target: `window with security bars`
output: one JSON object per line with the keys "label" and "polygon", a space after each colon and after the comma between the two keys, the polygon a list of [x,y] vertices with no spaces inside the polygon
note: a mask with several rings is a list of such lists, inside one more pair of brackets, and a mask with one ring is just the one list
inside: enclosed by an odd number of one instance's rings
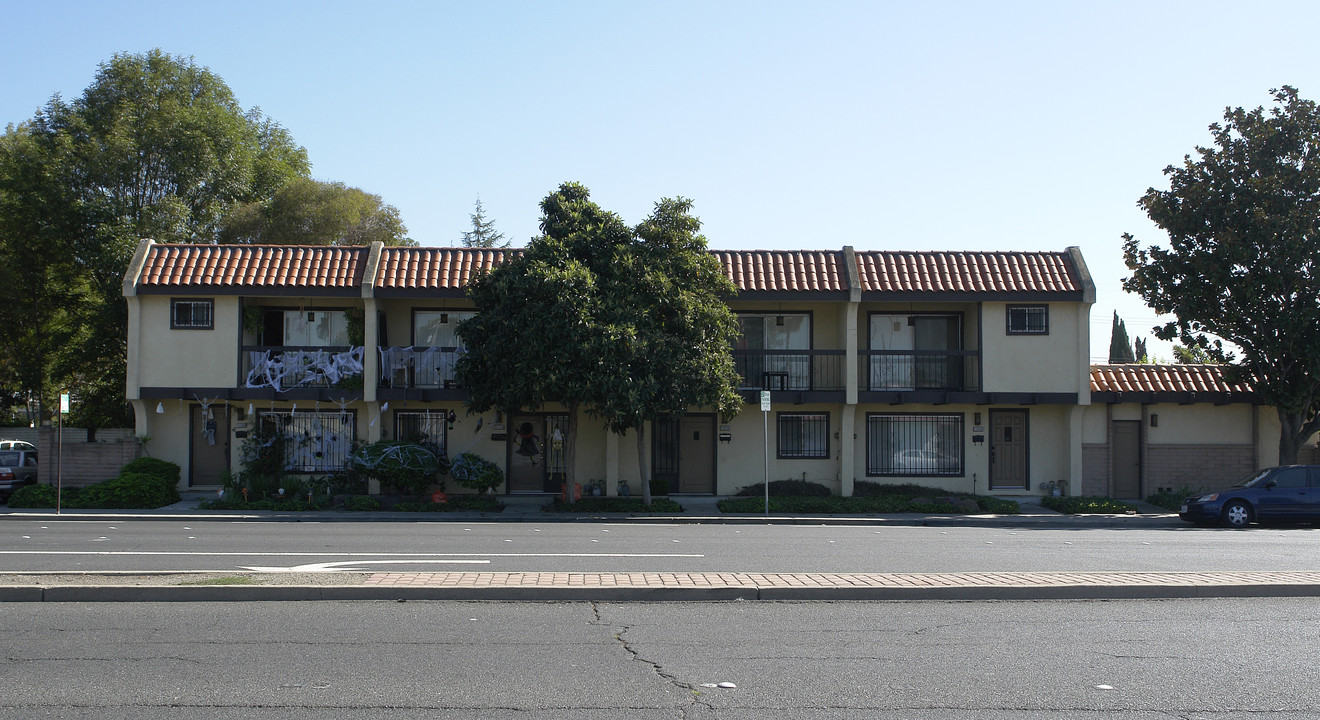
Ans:
{"label": "window with security bars", "polygon": [[395,413],[395,438],[401,441],[434,444],[442,455],[446,455],[447,412],[409,411],[400,411]]}
{"label": "window with security bars", "polygon": [[959,414],[868,414],[867,419],[866,447],[867,461],[866,472],[868,476],[962,476],[964,472],[963,416]]}
{"label": "window with security bars", "polygon": [[1010,335],[1047,335],[1049,331],[1048,322],[1048,305],[1018,305],[1007,307],[1007,325],[1006,332]]}
{"label": "window with security bars", "polygon": [[213,329],[214,324],[213,315],[214,301],[210,299],[194,300],[173,299],[171,303],[171,329]]}
{"label": "window with security bars", "polygon": [[309,473],[332,472],[344,469],[349,458],[355,438],[355,415],[354,411],[332,412],[261,411],[258,416],[263,428],[263,436],[269,437],[276,433],[283,438],[285,445],[285,471],[297,473]]}
{"label": "window with security bars", "polygon": [[777,457],[783,459],[821,459],[829,457],[829,413],[780,413],[777,417]]}

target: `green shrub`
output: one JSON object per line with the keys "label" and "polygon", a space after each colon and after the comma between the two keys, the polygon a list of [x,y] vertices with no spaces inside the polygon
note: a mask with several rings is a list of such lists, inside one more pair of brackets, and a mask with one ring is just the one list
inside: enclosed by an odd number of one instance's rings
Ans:
{"label": "green shrub", "polygon": [[[800,480],[780,480],[770,482],[770,495],[782,497],[827,497],[831,495],[830,489],[819,483]],[[737,492],[737,496],[756,496],[765,497],[765,483],[758,483],[742,488]]]}
{"label": "green shrub", "polygon": [[484,493],[496,490],[504,484],[504,474],[498,465],[486,459],[472,453],[461,453],[455,458],[452,466],[449,471],[450,475],[459,486]]}
{"label": "green shrub", "polygon": [[865,497],[893,495],[913,497],[917,496],[946,495],[952,494],[946,491],[910,483],[896,484],[880,483],[872,481],[860,480],[854,482],[853,497]]}
{"label": "green shrub", "polygon": [[547,512],[588,513],[602,512],[639,513],[677,513],[685,511],[679,503],[667,499],[653,498],[650,507],[646,506],[642,498],[630,497],[587,497],[569,504],[557,499],[544,509]]}
{"label": "green shrub", "polygon": [[[923,512],[928,513],[964,514],[972,511],[943,502],[915,503],[908,497],[888,493],[860,497],[770,496],[770,512],[789,513],[870,514]],[[765,498],[743,497],[721,499],[717,505],[723,513],[760,513],[765,511]],[[981,509],[1002,514],[1015,514],[1021,511],[1016,502],[945,492],[942,497],[967,497],[976,499]],[[934,494],[930,489],[925,489],[921,496],[930,497]],[[985,508],[987,503],[996,509]]]}
{"label": "green shrub", "polygon": [[1041,505],[1059,512],[1073,514],[1114,514],[1133,513],[1137,512],[1136,506],[1111,498],[1091,496],[1067,497],[1044,496],[1041,501]]}
{"label": "green shrub", "polygon": [[977,497],[976,499],[980,508],[988,513],[999,514],[1019,514],[1021,511],[1019,502],[991,497]]}
{"label": "green shrub", "polygon": [[[56,489],[53,485],[41,484],[33,484],[16,489],[8,500],[8,506],[12,508],[54,508],[56,504]],[[70,489],[66,489],[64,493],[67,501]]]}
{"label": "green shrub", "polygon": [[1172,491],[1158,492],[1151,495],[1146,498],[1146,502],[1173,512],[1178,512],[1181,508],[1183,501],[1198,494],[1196,491],[1185,485],[1180,488]]}
{"label": "green shrub", "polygon": [[170,486],[177,488],[181,477],[181,470],[179,465],[168,461],[149,457],[143,457],[134,460],[121,467],[119,474],[122,475],[131,473],[138,474],[148,474],[158,477]]}
{"label": "green shrub", "polygon": [[381,509],[381,503],[377,498],[367,495],[354,495],[346,498],[344,502],[344,509],[351,511],[371,511]]}
{"label": "green shrub", "polygon": [[108,480],[84,487],[74,500],[68,503],[69,507],[107,509],[149,509],[162,507],[177,502],[178,495],[176,488],[167,489],[159,476],[150,474],[129,472]]}
{"label": "green shrub", "polygon": [[449,464],[434,444],[382,440],[362,447],[352,454],[348,462],[350,471],[378,480],[383,486],[392,487],[401,493],[417,495],[426,491],[428,487],[439,480],[438,475],[449,470]]}

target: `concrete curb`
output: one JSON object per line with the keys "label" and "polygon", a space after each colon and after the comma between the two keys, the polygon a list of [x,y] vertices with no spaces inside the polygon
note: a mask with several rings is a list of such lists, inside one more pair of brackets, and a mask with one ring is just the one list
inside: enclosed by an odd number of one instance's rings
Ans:
{"label": "concrete curb", "polygon": [[590,523],[879,526],[984,527],[1079,529],[1095,528],[1190,529],[1196,527],[1180,520],[1175,514],[1113,515],[1065,515],[1051,512],[1008,515],[943,515],[908,513],[885,515],[743,515],[739,514],[701,515],[635,515],[623,513],[572,514],[511,511],[497,514],[487,513],[306,512],[288,513],[265,511],[250,513],[154,511],[133,512],[115,511],[83,511],[56,513],[52,511],[13,510],[0,513],[0,520],[112,520],[208,522],[212,521],[352,523]]}
{"label": "concrete curb", "polygon": [[1320,597],[1320,585],[1277,584],[1190,586],[1183,585],[1026,587],[897,587],[868,588],[850,587],[827,588],[781,587],[477,587],[283,586],[139,586],[101,585],[0,587],[0,602],[188,602],[389,601],[606,602],[863,601],[1106,600],[1275,597]]}

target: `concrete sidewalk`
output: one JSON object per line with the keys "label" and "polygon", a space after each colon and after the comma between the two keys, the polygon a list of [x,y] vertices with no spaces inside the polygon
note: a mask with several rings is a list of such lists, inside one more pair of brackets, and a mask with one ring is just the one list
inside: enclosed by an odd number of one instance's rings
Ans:
{"label": "concrete sidewalk", "polygon": [[[529,602],[734,601],[1102,600],[1240,597],[1320,597],[1320,571],[1302,572],[982,572],[960,573],[772,573],[644,572],[625,573],[569,572],[306,573],[296,576],[249,573],[47,576],[37,574],[0,576],[0,602],[180,602],[253,601],[525,601]],[[208,579],[237,579],[255,584],[182,584],[204,582]]]}

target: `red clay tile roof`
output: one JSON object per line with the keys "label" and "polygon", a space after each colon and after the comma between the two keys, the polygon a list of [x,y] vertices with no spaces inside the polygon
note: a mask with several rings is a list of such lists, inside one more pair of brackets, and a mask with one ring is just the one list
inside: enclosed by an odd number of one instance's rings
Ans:
{"label": "red clay tile roof", "polygon": [[358,290],[361,285],[368,252],[367,247],[157,244],[150,247],[138,279],[139,287],[165,289],[187,286],[208,288],[235,287],[278,289],[312,288]]}
{"label": "red clay tile roof", "polygon": [[378,293],[383,290],[388,294],[392,290],[461,290],[476,274],[485,272],[521,251],[520,249],[450,248],[418,247],[385,247],[382,251],[374,282]]}
{"label": "red clay tile roof", "polygon": [[716,250],[710,252],[722,263],[726,275],[740,291],[847,292],[848,286],[841,251],[728,251]]}
{"label": "red clay tile roof", "polygon": [[1082,293],[1083,285],[1066,252],[905,252],[878,251],[856,253],[862,292],[909,293]]}
{"label": "red clay tile roof", "polygon": [[1120,364],[1116,365],[1091,365],[1090,375],[1092,392],[1125,393],[1253,393],[1252,387],[1244,383],[1232,384],[1224,381],[1224,366],[1208,365],[1161,365]]}

